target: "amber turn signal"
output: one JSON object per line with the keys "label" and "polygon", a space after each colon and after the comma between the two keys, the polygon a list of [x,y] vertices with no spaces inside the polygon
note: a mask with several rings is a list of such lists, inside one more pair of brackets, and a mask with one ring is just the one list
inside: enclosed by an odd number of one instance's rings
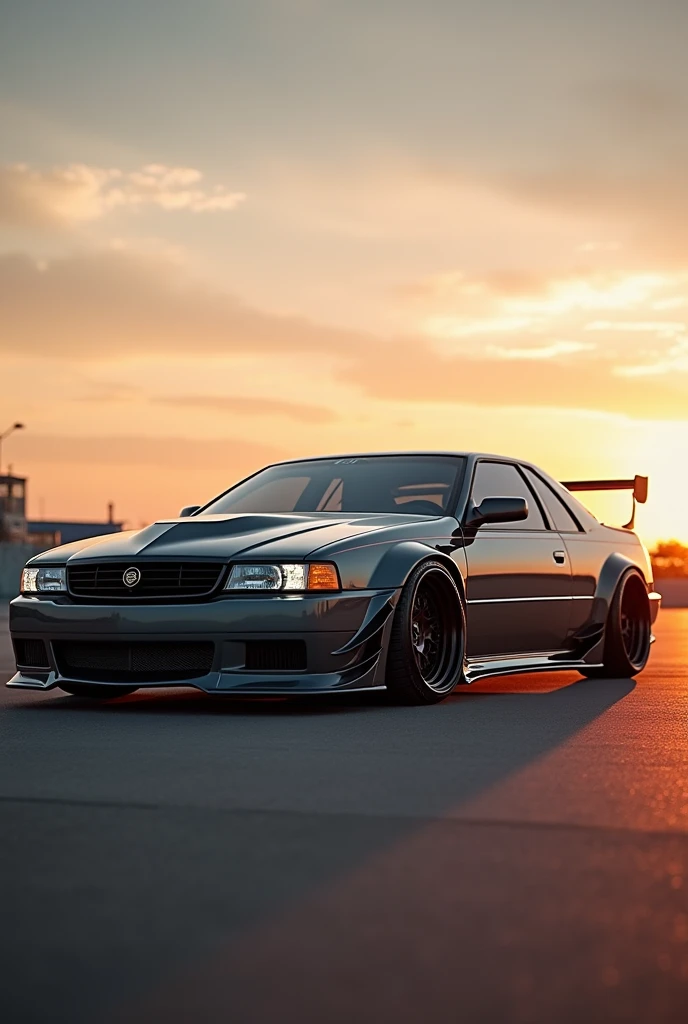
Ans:
{"label": "amber turn signal", "polygon": [[331,564],[311,563],[308,569],[308,582],[307,586],[308,590],[340,590],[340,585],[337,570],[335,566]]}

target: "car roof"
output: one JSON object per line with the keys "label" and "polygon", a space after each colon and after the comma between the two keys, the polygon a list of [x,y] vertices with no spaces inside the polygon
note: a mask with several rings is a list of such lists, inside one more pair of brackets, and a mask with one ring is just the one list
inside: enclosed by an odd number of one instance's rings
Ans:
{"label": "car roof", "polygon": [[402,450],[335,453],[323,455],[318,455],[281,460],[271,465],[283,465],[295,463],[371,457],[410,456],[432,456],[492,459],[507,462],[517,463],[530,466],[535,465],[529,461],[512,456],[483,452],[430,449],[420,449],[416,450]]}

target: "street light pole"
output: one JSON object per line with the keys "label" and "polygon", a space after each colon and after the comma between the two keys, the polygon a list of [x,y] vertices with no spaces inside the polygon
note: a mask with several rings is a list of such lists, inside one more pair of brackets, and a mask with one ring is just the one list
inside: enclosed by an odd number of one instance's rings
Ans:
{"label": "street light pole", "polygon": [[2,441],[15,431],[20,429],[24,429],[24,423],[16,422],[2,433],[0,433],[0,475],[2,475]]}

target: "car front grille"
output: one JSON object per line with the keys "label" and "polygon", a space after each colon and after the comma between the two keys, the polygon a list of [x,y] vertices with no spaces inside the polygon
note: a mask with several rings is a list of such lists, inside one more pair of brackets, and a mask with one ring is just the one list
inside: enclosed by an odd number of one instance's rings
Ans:
{"label": "car front grille", "polygon": [[[225,567],[219,563],[191,562],[137,562],[89,564],[68,566],[67,573],[68,590],[73,596],[89,599],[123,599],[131,601],[159,599],[180,599],[209,596],[216,587]],[[134,578],[139,574],[138,580],[131,585],[124,582],[129,570],[136,570],[128,578]]]}
{"label": "car front grille", "polygon": [[106,642],[84,641],[55,641],[53,648],[60,673],[65,677],[105,682],[160,682],[190,679],[206,675],[211,671],[214,654],[214,643],[207,642],[175,641],[171,642],[123,641]]}

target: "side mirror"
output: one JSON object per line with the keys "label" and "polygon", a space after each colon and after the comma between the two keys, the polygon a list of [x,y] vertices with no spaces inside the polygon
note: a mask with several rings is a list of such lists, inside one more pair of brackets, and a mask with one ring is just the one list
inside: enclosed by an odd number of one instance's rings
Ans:
{"label": "side mirror", "polygon": [[196,512],[200,509],[201,506],[197,505],[184,506],[179,513],[179,518],[192,516]]}
{"label": "side mirror", "polygon": [[528,515],[528,505],[526,499],[521,497],[485,497],[478,507],[474,507],[469,511],[466,521],[466,526],[476,528],[489,523],[502,523],[524,521]]}

